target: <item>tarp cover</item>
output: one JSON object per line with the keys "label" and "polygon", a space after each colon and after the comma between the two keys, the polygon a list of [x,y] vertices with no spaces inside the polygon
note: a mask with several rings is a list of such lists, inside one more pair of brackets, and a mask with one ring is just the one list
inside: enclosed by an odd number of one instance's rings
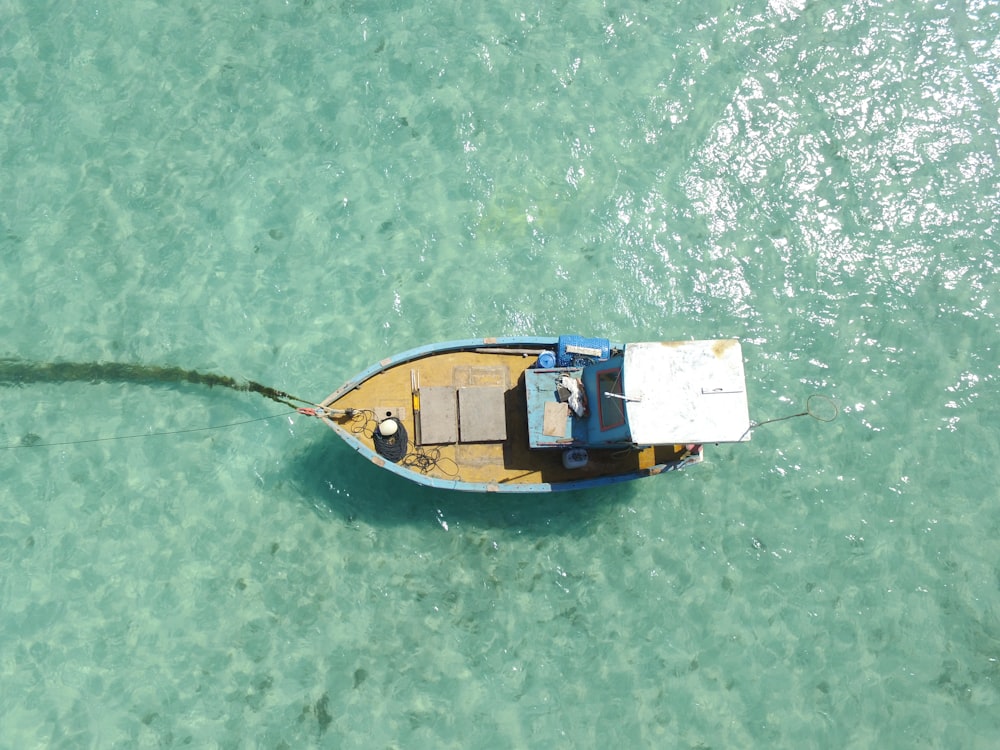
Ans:
{"label": "tarp cover", "polygon": [[733,339],[671,342],[650,342],[625,344],[623,380],[627,419],[633,442],[640,445],[734,442],[750,440],[750,423],[741,342]]}

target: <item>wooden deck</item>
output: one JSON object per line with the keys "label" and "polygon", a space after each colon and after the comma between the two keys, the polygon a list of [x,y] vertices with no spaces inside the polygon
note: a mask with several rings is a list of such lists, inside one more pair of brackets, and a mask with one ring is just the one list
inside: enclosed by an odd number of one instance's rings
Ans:
{"label": "wooden deck", "polygon": [[[684,453],[681,447],[659,446],[641,451],[590,451],[590,462],[583,469],[567,470],[562,466],[561,450],[528,450],[524,373],[535,361],[535,357],[518,354],[459,351],[428,355],[381,371],[327,405],[334,409],[355,409],[355,417],[339,417],[335,420],[344,429],[355,434],[367,447],[375,449],[370,435],[379,420],[394,416],[402,422],[410,438],[409,455],[400,463],[428,476],[445,481],[454,480],[491,484],[516,483],[555,483],[622,474],[677,460]],[[414,445],[417,430],[411,384],[415,379],[419,382],[420,391],[430,397],[438,389],[469,389],[473,395],[498,396],[502,389],[503,425],[489,424],[490,414],[482,417],[486,424],[477,424],[473,436],[506,432],[503,440],[464,441],[443,425],[421,416],[431,439],[444,443]],[[468,398],[473,404],[481,399]]]}

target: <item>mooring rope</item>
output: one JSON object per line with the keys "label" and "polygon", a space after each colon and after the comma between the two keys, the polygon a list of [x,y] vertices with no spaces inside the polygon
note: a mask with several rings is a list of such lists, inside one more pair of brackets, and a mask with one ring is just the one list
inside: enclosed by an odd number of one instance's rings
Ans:
{"label": "mooring rope", "polygon": [[[93,383],[108,382],[135,383],[153,386],[171,386],[183,383],[227,388],[239,392],[253,392],[302,413],[314,412],[320,405],[253,381],[240,381],[230,377],[180,368],[109,362],[40,362],[11,358],[0,358],[0,387],[22,387],[29,384],[79,382]],[[22,440],[21,444],[0,447],[4,450],[33,447],[47,447],[190,433],[229,428],[284,416],[288,412],[258,418],[205,427],[58,442],[44,443],[34,440]],[[304,409],[293,402],[311,407]]]}
{"label": "mooring rope", "polygon": [[255,392],[280,404],[297,408],[291,401],[312,406],[319,406],[311,402],[253,381],[240,381],[231,377],[181,368],[109,362],[40,362],[4,357],[0,362],[0,386],[19,386],[38,383],[87,382],[115,382],[138,383],[150,385],[173,385],[181,383],[223,387],[242,392]]}
{"label": "mooring rope", "polygon": [[[740,438],[740,442],[753,430],[764,425],[788,420],[800,417],[808,416],[821,422],[831,422],[835,420],[839,414],[839,408],[833,399],[821,394],[812,394],[807,398],[805,411],[794,414],[774,418],[758,422],[751,422],[750,425]],[[818,400],[827,404],[834,410],[831,415],[821,415],[814,410],[813,401]]]}
{"label": "mooring rope", "polygon": [[44,443],[33,439],[23,439],[19,444],[4,446],[0,446],[0,450],[11,450],[16,449],[67,446],[92,443],[176,435],[225,429],[273,419],[291,414],[296,412],[284,412],[282,413],[217,425],[166,431],[133,434]]}

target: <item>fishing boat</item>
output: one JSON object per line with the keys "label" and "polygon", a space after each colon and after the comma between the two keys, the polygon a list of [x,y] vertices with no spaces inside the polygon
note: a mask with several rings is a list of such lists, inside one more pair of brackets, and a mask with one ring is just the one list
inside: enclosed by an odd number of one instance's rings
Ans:
{"label": "fishing boat", "polygon": [[619,344],[600,338],[564,335],[556,337],[501,337],[453,341],[421,347],[381,360],[344,384],[315,407],[300,410],[323,421],[359,453],[380,467],[426,486],[466,491],[535,493],[588,488],[671,472],[703,461],[704,444],[748,441],[751,433],[742,349],[737,339],[644,342]]}

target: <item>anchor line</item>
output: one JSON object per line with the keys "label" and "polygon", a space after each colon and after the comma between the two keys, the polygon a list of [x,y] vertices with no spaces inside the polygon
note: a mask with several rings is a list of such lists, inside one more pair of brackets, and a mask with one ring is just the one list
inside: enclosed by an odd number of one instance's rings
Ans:
{"label": "anchor line", "polygon": [[225,429],[273,419],[285,416],[296,412],[285,412],[257,418],[202,427],[175,430],[93,438],[45,443],[30,441],[26,441],[19,444],[4,446],[0,446],[0,450],[10,450],[28,448],[56,447],[142,438],[169,436]]}
{"label": "anchor line", "polygon": [[[268,387],[252,381],[249,381],[237,389],[251,392],[255,392],[271,400],[283,405],[288,406],[298,411],[310,415],[317,409],[323,409],[320,405],[310,401],[296,397],[283,391]],[[290,402],[295,402],[311,407],[305,409]]]}
{"label": "anchor line", "polygon": [[[751,422],[746,431],[740,436],[740,442],[753,430],[761,426],[774,423],[801,417],[809,416],[818,421],[826,423],[834,421],[839,414],[839,408],[833,399],[821,394],[811,394],[806,401],[806,410],[795,414],[787,415],[766,420],[759,422]],[[832,415],[823,415],[816,412],[813,403],[814,398],[826,403],[834,409]]]}
{"label": "anchor line", "polygon": [[[0,387],[23,387],[30,384],[49,383],[84,382],[88,383],[113,382],[168,386],[184,383],[213,387],[218,386],[241,392],[254,392],[306,416],[322,416],[328,412],[318,404],[253,381],[240,381],[231,377],[181,368],[109,362],[40,362],[11,358],[0,358]],[[38,442],[37,435],[16,445],[0,446],[0,450],[34,447],[46,447],[191,433],[222,429],[273,419],[293,412],[286,412],[257,418],[204,427],[47,443]]]}

